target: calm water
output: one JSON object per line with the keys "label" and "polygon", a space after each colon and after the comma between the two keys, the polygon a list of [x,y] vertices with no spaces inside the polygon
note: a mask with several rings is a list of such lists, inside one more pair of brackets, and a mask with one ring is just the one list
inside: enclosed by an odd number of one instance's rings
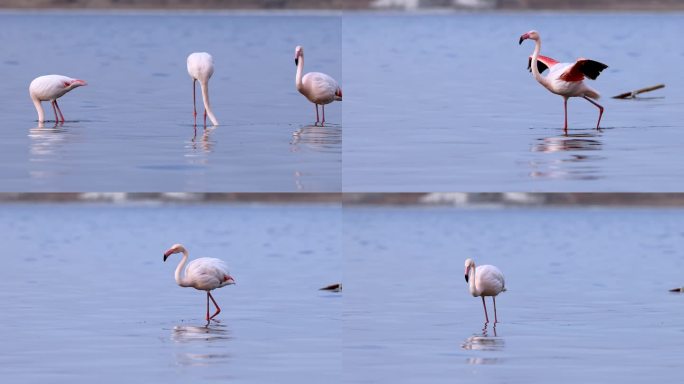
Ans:
{"label": "calm water", "polygon": [[[682,377],[684,296],[668,293],[668,288],[684,285],[684,210],[609,209],[383,209],[345,209],[345,229],[344,378],[349,382],[432,383],[477,382],[489,383],[608,382],[677,382]],[[465,258],[472,257],[477,263],[498,265],[506,276],[507,290],[497,300],[500,323],[483,331],[484,316],[480,299],[470,296],[463,275]]]}
{"label": "calm water", "polygon": [[[344,191],[681,191],[684,187],[683,151],[684,79],[680,74],[684,63],[684,48],[680,38],[684,33],[684,14],[608,13],[465,13],[430,15],[352,15],[343,18],[343,64],[345,80]],[[528,41],[518,46],[518,36],[531,29],[540,30],[543,42],[542,53],[565,62],[584,56],[610,65],[597,80],[589,83],[604,95],[600,102],[606,107],[602,132],[594,131],[598,110],[585,100],[573,99],[569,102],[569,136],[563,136],[563,99],[544,90],[525,69],[534,45]],[[644,95],[643,101],[616,101],[609,96],[664,82],[666,89]]]}
{"label": "calm water", "polygon": [[[341,187],[342,103],[328,105],[326,116],[330,123],[325,129],[311,126],[315,121],[314,107],[296,91],[294,84],[295,66],[293,61],[295,45],[304,45],[306,52],[306,70],[326,72],[341,81],[341,20],[333,14],[289,15],[239,15],[217,13],[126,13],[122,14],[48,13],[0,13],[2,52],[0,71],[6,78],[0,90],[2,121],[0,125],[0,174],[3,191],[300,191],[339,191]],[[58,128],[49,123],[42,129],[37,128],[36,113],[27,91],[31,79],[52,72],[88,80],[89,85],[72,91],[59,101],[68,122]],[[210,94],[214,111],[221,124],[216,130],[193,129],[191,83],[186,68],[186,56],[193,51],[208,51],[213,55],[216,68],[210,83]],[[47,118],[53,119],[49,104],[44,103]]]}
{"label": "calm water", "polygon": [[[146,382],[220,382],[263,383],[338,382],[341,375],[341,320],[342,302],[340,294],[319,293],[318,287],[340,280],[341,213],[337,206],[242,206],[220,205],[154,206],[90,206],[37,204],[0,206],[0,230],[3,234],[3,277],[0,281],[0,340],[0,375],[5,382]],[[191,258],[205,256],[223,258],[228,264],[238,284],[213,291],[221,308],[220,324],[205,328],[205,292],[176,286],[173,275],[179,257],[162,262],[162,252],[175,241],[187,245]]]}

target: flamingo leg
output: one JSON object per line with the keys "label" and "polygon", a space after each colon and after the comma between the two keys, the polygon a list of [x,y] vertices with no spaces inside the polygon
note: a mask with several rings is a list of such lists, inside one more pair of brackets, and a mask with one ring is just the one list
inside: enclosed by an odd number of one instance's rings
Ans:
{"label": "flamingo leg", "polygon": [[481,296],[484,310],[486,319],[486,323],[489,323],[487,312],[484,296]]}
{"label": "flamingo leg", "polygon": [[315,104],[316,112],[316,124],[319,123],[319,115],[318,104]]}
{"label": "flamingo leg", "polygon": [[209,293],[207,290],[207,306],[206,319],[209,323],[210,320],[209,313]]}
{"label": "flamingo leg", "polygon": [[212,316],[207,319],[210,320],[211,320],[221,312],[221,310],[220,308],[208,290],[207,292],[208,296],[211,300],[215,306],[217,311]]}
{"label": "flamingo leg", "polygon": [[566,97],[564,97],[564,104],[565,122],[564,127],[565,133],[567,133],[568,125],[568,117],[567,106],[568,98]]}
{"label": "flamingo leg", "polygon": [[54,103],[56,107],[57,111],[58,111],[61,118],[61,122],[64,123],[65,121],[65,119],[59,106],[57,100],[55,100]]}
{"label": "flamingo leg", "polygon": [[194,124],[196,127],[196,118],[197,114],[196,109],[196,79],[193,79],[193,110]]}
{"label": "flamingo leg", "polygon": [[59,123],[59,119],[57,113],[57,111],[55,105],[55,101],[54,99],[51,103],[55,117],[55,123]]}
{"label": "flamingo leg", "polygon": [[207,125],[206,123],[207,117],[207,112],[205,109],[204,114],[204,126],[206,129]]}
{"label": "flamingo leg", "polygon": [[321,124],[323,126],[325,122],[325,105],[322,105],[322,114],[323,118]]}
{"label": "flamingo leg", "polygon": [[494,309],[495,319],[494,323],[495,325],[498,321],[497,316],[496,305],[495,296],[492,296],[493,300]]}
{"label": "flamingo leg", "polygon": [[598,110],[600,111],[596,129],[600,129],[600,123],[602,115],[604,111],[604,107],[603,107],[589,98],[585,96],[582,97],[585,99],[600,109]]}

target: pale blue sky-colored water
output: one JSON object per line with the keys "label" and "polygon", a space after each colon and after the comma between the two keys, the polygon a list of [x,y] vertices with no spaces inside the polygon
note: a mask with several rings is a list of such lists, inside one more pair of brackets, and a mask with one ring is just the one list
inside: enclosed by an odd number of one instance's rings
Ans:
{"label": "pale blue sky-colored water", "polygon": [[[339,191],[341,187],[341,102],[326,107],[327,128],[315,127],[315,107],[295,90],[294,48],[298,45],[306,47],[306,71],[323,71],[341,81],[341,20],[334,14],[242,14],[207,12],[145,12],[83,13],[65,11],[57,12],[0,12],[2,50],[0,71],[8,76],[0,91],[2,119],[0,126],[0,188],[4,191],[217,191],[248,192]],[[28,95],[28,85],[34,77],[54,73],[85,79],[89,85],[74,90],[59,100],[67,121],[62,127],[49,123],[37,129],[35,109]],[[213,110],[221,125],[215,129],[192,128],[192,82],[186,70],[186,57],[197,50],[212,53],[216,68],[209,85]],[[53,119],[49,103],[44,104],[48,118]]]}
{"label": "pale blue sky-colored water", "polygon": [[[3,234],[3,277],[0,281],[0,340],[0,376],[7,382],[87,382],[160,381],[176,383],[236,381],[246,383],[281,382],[337,382],[341,375],[341,295],[317,290],[341,278],[341,208],[335,205],[290,206],[286,205],[129,205],[125,206],[61,204],[1,204],[0,209],[0,230]],[[174,280],[174,271],[181,258],[176,254],[163,263],[163,252],[176,241],[185,244],[191,257],[215,257],[226,261],[237,283],[212,292],[223,311],[217,316],[221,323],[205,327],[206,293],[190,288],[180,288]]]}

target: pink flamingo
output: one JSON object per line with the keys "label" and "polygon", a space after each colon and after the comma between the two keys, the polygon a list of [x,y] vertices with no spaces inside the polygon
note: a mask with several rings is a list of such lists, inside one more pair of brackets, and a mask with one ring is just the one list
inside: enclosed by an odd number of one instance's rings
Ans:
{"label": "pink flamingo", "polygon": [[[604,107],[591,99],[599,99],[600,95],[597,91],[586,85],[583,81],[586,75],[589,79],[595,80],[603,70],[607,68],[607,65],[596,61],[583,58],[578,59],[575,63],[561,63],[551,58],[540,55],[541,43],[539,33],[533,30],[523,34],[520,38],[519,45],[525,40],[530,39],[535,41],[535,48],[532,55],[528,58],[528,68],[539,83],[551,92],[564,97],[565,123],[564,129],[567,133],[567,102],[569,97],[582,97],[594,105],[599,109],[599,116],[596,128],[599,129]],[[548,68],[549,71],[548,75],[544,77],[540,74]]]}
{"label": "pink flamingo", "polygon": [[481,296],[487,324],[489,322],[484,296],[491,296],[493,300],[495,319],[495,323],[498,323],[495,298],[501,292],[506,291],[504,277],[503,273],[496,267],[491,265],[483,265],[476,267],[475,262],[469,258],[465,260],[465,279],[469,284],[469,290],[473,297]]}
{"label": "pink flamingo", "polygon": [[304,59],[304,54],[303,47],[297,46],[295,50],[295,63],[297,67],[295,83],[297,90],[311,102],[315,104],[316,109],[317,123],[319,122],[318,104],[322,106],[322,110],[323,118],[320,125],[325,124],[325,105],[337,101],[342,101],[342,91],[338,84],[333,78],[326,74],[318,72],[311,72],[303,75]]}
{"label": "pink flamingo", "polygon": [[[183,268],[188,258],[188,251],[180,244],[175,244],[164,253],[164,263],[171,254],[179,253],[183,253],[183,257],[175,271],[175,279],[178,285],[182,287],[192,287],[198,290],[203,290],[207,292],[207,307],[206,320],[209,322],[222,311],[209,291],[228,285],[236,284],[234,280],[230,275],[227,266],[221,259],[211,258],[199,258],[192,261],[188,264],[183,276]],[[209,316],[209,302],[210,298],[216,308],[216,312],[211,316]]]}
{"label": "pink flamingo", "polygon": [[196,52],[189,55],[187,59],[187,69],[189,74],[193,80],[193,111],[194,123],[196,127],[196,82],[199,81],[200,83],[204,106],[204,126],[206,126],[206,121],[208,115],[214,126],[219,125],[218,121],[212,111],[209,100],[208,87],[208,82],[214,72],[214,65],[212,56],[208,53],[204,52]]}
{"label": "pink flamingo", "polygon": [[30,84],[29,89],[30,96],[38,113],[38,122],[42,124],[45,120],[44,112],[41,101],[50,101],[52,105],[55,116],[56,123],[64,123],[65,119],[56,100],[73,89],[78,87],[87,85],[86,81],[72,78],[60,75],[46,75],[35,78]]}

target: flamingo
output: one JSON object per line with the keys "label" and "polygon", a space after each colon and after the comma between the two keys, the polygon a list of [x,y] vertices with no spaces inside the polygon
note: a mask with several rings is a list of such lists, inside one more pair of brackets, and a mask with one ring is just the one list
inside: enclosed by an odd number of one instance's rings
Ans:
{"label": "flamingo", "polygon": [[342,91],[338,84],[333,78],[326,74],[318,72],[311,72],[303,75],[304,61],[304,53],[302,45],[295,48],[295,63],[297,67],[295,83],[297,90],[311,102],[315,104],[317,118],[316,123],[319,122],[318,104],[322,106],[322,110],[323,118],[320,125],[325,124],[325,105],[337,101],[342,101]]}
{"label": "flamingo", "polygon": [[204,52],[196,52],[189,55],[187,59],[187,69],[190,76],[193,80],[193,110],[194,124],[196,127],[196,82],[200,81],[201,90],[205,109],[204,114],[204,126],[206,126],[207,115],[215,127],[219,124],[211,109],[208,91],[208,82],[214,71],[214,65],[212,56],[208,53]]}
{"label": "flamingo", "polygon": [[[540,55],[541,43],[539,34],[535,29],[520,36],[519,45],[525,40],[530,39],[535,41],[535,48],[532,55],[528,58],[528,68],[539,83],[551,92],[564,97],[565,123],[564,128],[567,133],[567,102],[569,97],[582,97],[594,105],[599,109],[599,116],[596,129],[600,129],[600,121],[605,108],[591,99],[599,99],[600,95],[597,91],[586,85],[583,81],[585,77],[595,80],[603,70],[607,68],[607,65],[596,61],[583,58],[577,59],[575,63],[561,63],[551,58]],[[548,68],[550,72],[544,77],[540,74]]]}
{"label": "flamingo", "polygon": [[[192,261],[188,264],[183,275],[183,270],[188,257],[188,252],[182,244],[173,244],[164,254],[164,263],[170,255],[178,253],[183,253],[183,257],[175,271],[175,279],[179,286],[184,287],[192,287],[198,290],[203,290],[207,292],[207,308],[206,319],[208,323],[212,319],[222,311],[209,291],[228,285],[235,284],[235,280],[231,276],[226,265],[222,260],[214,258],[199,258]],[[209,302],[210,298],[216,308],[216,312],[211,316],[209,316]]]}
{"label": "flamingo", "polygon": [[476,267],[475,262],[469,258],[465,260],[465,279],[469,284],[469,290],[473,297],[481,296],[487,324],[489,323],[485,300],[485,296],[491,296],[493,300],[495,319],[495,323],[498,323],[496,308],[496,304],[495,297],[500,293],[506,291],[504,277],[503,273],[496,267],[491,265],[483,265]]}
{"label": "flamingo", "polygon": [[29,89],[29,93],[37,111],[38,115],[38,122],[42,124],[45,120],[44,112],[41,101],[50,101],[52,105],[55,116],[56,123],[64,123],[65,119],[56,100],[73,89],[78,87],[87,85],[86,81],[78,79],[74,79],[66,76],[53,74],[37,77],[30,84]]}

